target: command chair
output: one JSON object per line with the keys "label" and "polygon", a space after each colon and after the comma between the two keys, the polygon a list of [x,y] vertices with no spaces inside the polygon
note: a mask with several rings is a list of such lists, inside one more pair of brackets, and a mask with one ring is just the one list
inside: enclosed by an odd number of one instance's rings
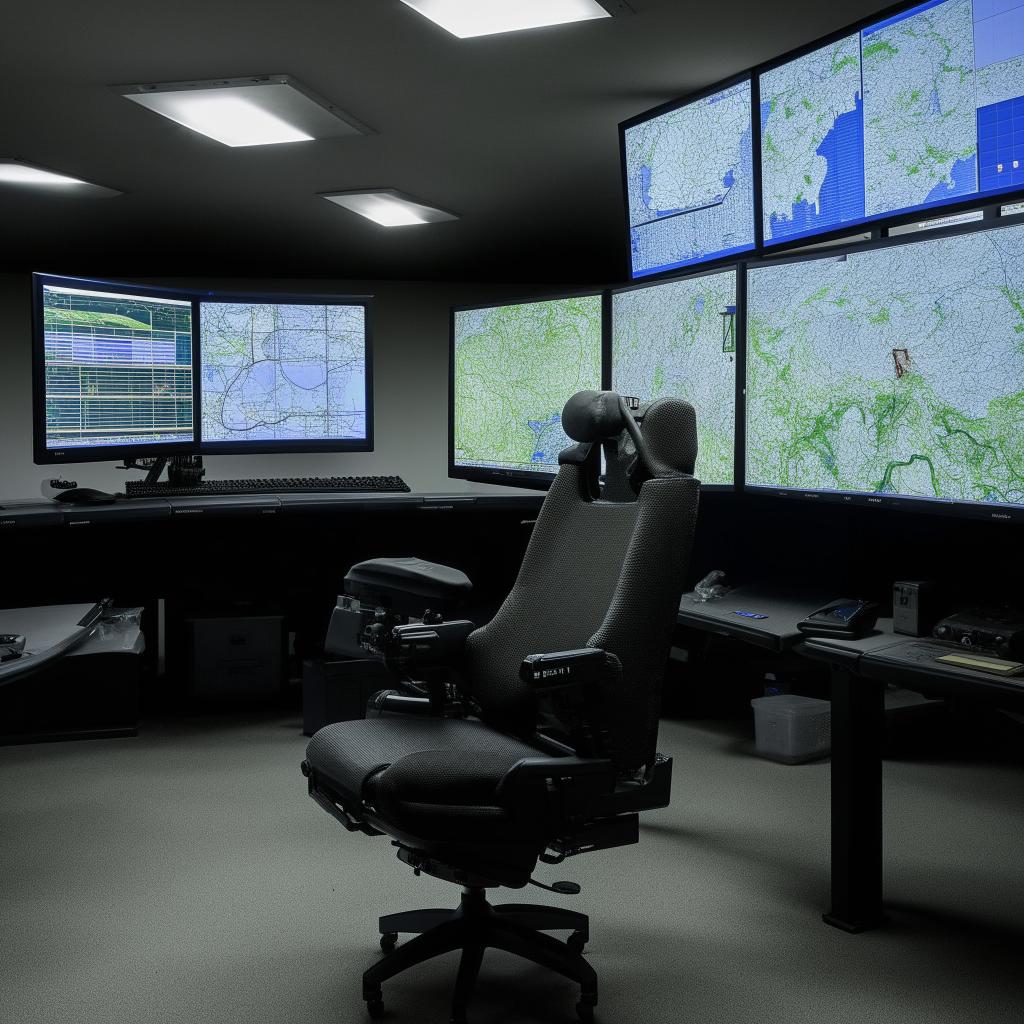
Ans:
{"label": "command chair", "polygon": [[[613,392],[581,392],[566,404],[562,424],[575,445],[561,453],[557,478],[546,497],[517,580],[494,619],[479,630],[466,621],[395,627],[394,639],[405,668],[413,679],[446,662],[472,715],[458,716],[455,704],[420,697],[420,714],[388,715],[386,699],[379,717],[328,725],[312,736],[303,766],[311,795],[351,831],[392,836],[400,859],[417,870],[464,886],[458,910],[424,910],[381,917],[382,948],[389,954],[363,974],[363,994],[372,1018],[383,1014],[381,983],[415,964],[452,950],[462,950],[450,1019],[463,1023],[485,948],[503,949],[560,973],[581,985],[578,1015],[589,1022],[598,997],[595,972],[581,954],[589,935],[586,915],[551,907],[488,904],[487,888],[526,886],[539,858],[553,864],[571,855],[638,842],[638,811],[668,804],[671,761],[656,754],[661,680],[689,560],[700,484],[692,475],[697,445],[694,409],[682,400],[664,398],[635,413]],[[633,501],[612,501],[599,497],[594,484],[602,443],[614,468],[627,463]],[[397,933],[421,933],[396,949]],[[566,943],[542,932],[570,930]],[[568,883],[557,883],[555,892],[579,891]]]}

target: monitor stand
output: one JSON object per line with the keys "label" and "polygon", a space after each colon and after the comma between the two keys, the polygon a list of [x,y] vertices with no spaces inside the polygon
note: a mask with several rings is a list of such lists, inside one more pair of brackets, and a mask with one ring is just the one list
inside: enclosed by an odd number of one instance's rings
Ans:
{"label": "monitor stand", "polygon": [[169,483],[175,486],[194,486],[200,483],[205,473],[201,456],[193,455],[177,456],[137,459],[126,459],[120,468],[127,470],[134,469],[146,471],[145,483],[150,484],[158,483],[166,467]]}

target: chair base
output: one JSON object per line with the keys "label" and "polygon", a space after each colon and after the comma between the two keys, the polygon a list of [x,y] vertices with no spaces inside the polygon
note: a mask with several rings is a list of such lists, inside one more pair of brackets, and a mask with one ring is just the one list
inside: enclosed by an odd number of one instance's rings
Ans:
{"label": "chair base", "polygon": [[[493,948],[510,952],[554,971],[580,985],[582,993],[576,1010],[581,1020],[590,1023],[597,1000],[596,972],[581,954],[590,934],[587,915],[559,908],[518,904],[490,906],[483,888],[465,888],[457,910],[421,910],[385,916],[380,919],[381,947],[389,954],[363,974],[363,993],[371,1018],[383,1015],[382,983],[414,965],[459,948],[462,952],[453,998],[451,1021],[455,1024],[465,1024],[467,1007],[474,990],[485,948]],[[572,934],[564,943],[542,932],[568,929]],[[397,933],[418,933],[416,938],[396,949]]]}

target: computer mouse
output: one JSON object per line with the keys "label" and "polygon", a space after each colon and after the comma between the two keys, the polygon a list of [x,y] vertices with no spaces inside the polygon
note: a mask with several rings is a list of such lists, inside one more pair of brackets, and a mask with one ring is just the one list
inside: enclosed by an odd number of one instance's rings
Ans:
{"label": "computer mouse", "polygon": [[79,504],[103,504],[112,503],[117,500],[115,495],[92,488],[86,487],[75,487],[60,492],[54,495],[54,500],[64,503]]}

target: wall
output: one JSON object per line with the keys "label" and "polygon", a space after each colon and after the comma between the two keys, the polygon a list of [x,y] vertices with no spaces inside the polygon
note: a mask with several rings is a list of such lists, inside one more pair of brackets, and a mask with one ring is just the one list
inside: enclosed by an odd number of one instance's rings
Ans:
{"label": "wall", "polygon": [[[209,478],[269,476],[396,474],[402,476],[414,491],[499,491],[507,489],[447,479],[447,406],[449,306],[513,299],[550,290],[522,284],[508,287],[407,282],[273,281],[215,281],[192,282],[164,280],[164,284],[182,288],[195,284],[218,290],[375,295],[372,317],[374,372],[375,452],[369,453],[256,456],[208,456],[204,460]],[[57,470],[34,465],[32,458],[31,333],[30,279],[28,275],[0,275],[0,500],[39,497],[41,481]],[[118,491],[128,475],[111,462],[68,466],[59,471],[84,486]]]}

